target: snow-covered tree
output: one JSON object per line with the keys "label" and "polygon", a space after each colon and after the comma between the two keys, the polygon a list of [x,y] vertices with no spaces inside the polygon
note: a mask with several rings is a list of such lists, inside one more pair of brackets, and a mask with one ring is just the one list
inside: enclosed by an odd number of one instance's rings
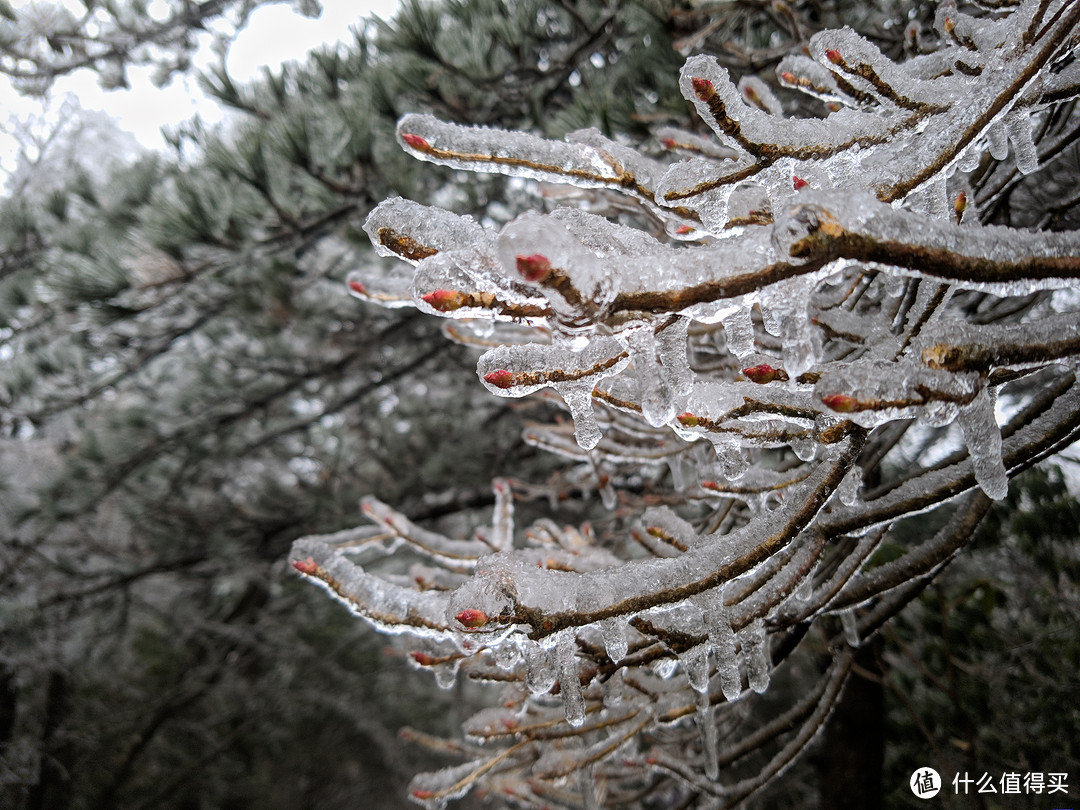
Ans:
{"label": "snow-covered tree", "polygon": [[[1080,238],[1073,229],[1077,174],[1052,189],[1056,168],[1077,161],[1080,5],[1066,0],[1024,0],[961,9],[942,2],[930,26],[908,26],[908,57],[894,60],[850,28],[821,31],[777,66],[775,81],[732,77],[714,58],[690,57],[678,86],[712,134],[660,128],[642,149],[589,128],[555,141],[522,132],[458,125],[417,113],[398,121],[398,143],[414,156],[447,167],[577,187],[558,198],[579,203],[525,213],[499,226],[394,197],[377,206],[364,226],[378,253],[410,262],[412,273],[357,271],[348,284],[361,300],[443,316],[451,339],[484,349],[476,373],[490,394],[514,398],[552,391],[571,418],[527,427],[526,442],[566,457],[614,516],[606,531],[544,519],[518,527],[514,505],[537,492],[521,480],[496,479],[491,523],[462,538],[430,531],[372,497],[362,504],[370,525],[294,543],[292,565],[380,630],[407,638],[414,662],[445,686],[458,677],[490,684],[499,697],[466,722],[461,764],[415,777],[411,798],[435,808],[478,787],[514,806],[735,807],[788,769],[823,727],[851,675],[855,654],[968,544],[993,502],[1007,496],[1010,477],[1074,442],[1080,429],[1080,320],[1075,289],[1080,272]],[[824,115],[788,116],[784,104],[794,90],[820,98]],[[1007,200],[1049,193],[1057,198],[1006,221]],[[912,541],[913,520],[936,526]]]}
{"label": "snow-covered tree", "polygon": [[[83,69],[96,72],[101,86],[108,90],[127,86],[127,71],[130,66],[153,65],[155,84],[164,85],[177,73],[190,71],[192,54],[198,49],[200,33],[212,37],[212,47],[223,54],[256,7],[281,0],[160,0],[150,3],[140,0],[83,0],[79,3],[44,0],[14,5],[7,0],[0,0],[0,70],[22,94],[45,95],[57,78]],[[322,11],[318,0],[292,0],[297,11],[315,17]]]}

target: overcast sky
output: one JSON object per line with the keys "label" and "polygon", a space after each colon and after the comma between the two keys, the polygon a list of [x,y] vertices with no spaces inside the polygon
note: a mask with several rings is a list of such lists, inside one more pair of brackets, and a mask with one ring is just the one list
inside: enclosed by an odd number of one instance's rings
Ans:
{"label": "overcast sky", "polygon": [[[389,19],[398,4],[398,0],[322,0],[324,12],[317,20],[303,18],[285,4],[262,7],[254,12],[247,28],[242,32],[230,51],[228,65],[231,75],[240,82],[256,76],[263,65],[277,66],[284,61],[303,58],[309,50],[323,43],[350,40],[349,27],[361,17],[375,15]],[[133,69],[129,71],[130,90],[105,92],[98,87],[95,74],[85,71],[59,80],[52,93],[57,100],[69,93],[76,95],[84,108],[103,110],[118,119],[122,128],[131,132],[142,145],[151,148],[164,147],[159,129],[164,125],[180,123],[198,113],[209,123],[216,122],[220,117],[215,104],[203,95],[193,77],[177,77],[167,88],[157,89],[149,81],[150,69]],[[4,80],[0,78],[0,120],[31,114],[40,109],[38,102],[17,96]],[[5,168],[15,146],[0,132],[0,167]],[[204,65],[213,59],[207,47],[196,60],[196,65]],[[30,0],[13,0],[16,9]]]}

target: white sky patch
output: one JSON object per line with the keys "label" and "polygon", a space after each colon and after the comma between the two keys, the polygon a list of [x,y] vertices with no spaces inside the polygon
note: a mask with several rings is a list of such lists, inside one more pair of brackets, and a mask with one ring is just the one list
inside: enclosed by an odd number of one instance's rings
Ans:
{"label": "white sky patch", "polygon": [[[305,19],[286,4],[265,6],[256,10],[230,50],[227,65],[234,80],[242,83],[260,76],[262,65],[276,67],[288,60],[303,60],[309,51],[325,43],[353,42],[349,28],[362,18],[376,15],[388,20],[398,7],[398,0],[323,0],[324,11],[318,19]],[[151,81],[152,68],[129,68],[130,90],[104,91],[98,86],[96,74],[86,69],[58,80],[50,94],[59,100],[69,93],[77,97],[83,109],[103,111],[117,119],[121,129],[131,132],[140,144],[152,150],[166,147],[160,128],[188,120],[197,114],[208,124],[218,123],[224,115],[218,105],[203,93],[193,76],[178,75],[165,88],[155,88]],[[7,133],[14,121],[42,111],[41,101],[18,96],[6,81],[0,80],[0,175],[8,173],[13,166],[17,146]],[[204,68],[216,60],[209,48],[210,36],[204,35],[202,48],[193,61],[197,68]],[[153,0],[148,7],[149,13],[164,13],[165,5],[159,0]],[[69,0],[77,14],[83,9],[80,3]],[[13,0],[16,9],[28,4],[27,0]]]}

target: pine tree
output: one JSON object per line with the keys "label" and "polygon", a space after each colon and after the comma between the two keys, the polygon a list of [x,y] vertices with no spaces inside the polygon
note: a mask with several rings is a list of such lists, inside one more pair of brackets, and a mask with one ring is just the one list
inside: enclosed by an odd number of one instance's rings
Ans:
{"label": "pine tree", "polygon": [[[285,553],[296,536],[348,526],[361,494],[374,492],[422,519],[454,519],[493,502],[488,481],[495,458],[522,459],[542,477],[553,466],[525,445],[498,402],[457,382],[472,360],[445,344],[432,321],[409,311],[373,312],[341,293],[348,270],[374,262],[360,225],[374,203],[392,192],[445,201],[445,176],[419,171],[393,140],[396,118],[413,109],[460,110],[461,121],[553,127],[598,106],[586,94],[608,99],[598,115],[629,123],[655,85],[624,93],[635,73],[653,74],[669,96],[674,85],[666,17],[646,4],[626,4],[615,21],[608,8],[411,3],[392,23],[361,24],[350,48],[320,50],[304,65],[288,65],[245,87],[218,69],[203,81],[238,118],[230,130],[212,131],[195,122],[174,128],[175,155],[147,155],[107,176],[78,161],[64,177],[42,170],[0,204],[0,399],[4,436],[0,634],[5,638],[0,687],[6,807],[160,806],[161,801],[295,806],[303,795],[325,807],[354,805],[357,792],[405,802],[404,778],[411,769],[389,729],[447,713],[445,699],[408,692],[395,702],[374,699],[401,683],[402,656],[385,657],[381,643],[286,577]],[[500,180],[451,198],[458,208],[513,215]],[[649,39],[601,73],[589,59]],[[476,454],[431,453],[441,442],[478,448]],[[294,793],[282,790],[276,770],[290,770]],[[576,69],[583,78],[575,90],[565,80]],[[478,44],[463,52],[462,31]]]}

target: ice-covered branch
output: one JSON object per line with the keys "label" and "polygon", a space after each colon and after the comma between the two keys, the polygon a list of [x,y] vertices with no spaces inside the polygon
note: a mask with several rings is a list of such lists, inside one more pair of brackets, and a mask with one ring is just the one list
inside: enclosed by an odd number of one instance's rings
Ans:
{"label": "ice-covered branch", "polygon": [[[1074,291],[1080,278],[1080,240],[1074,231],[1046,232],[979,223],[990,190],[972,175],[988,164],[1032,174],[1071,129],[1042,125],[1068,118],[1080,87],[1072,60],[1080,25],[1080,4],[1058,0],[1025,0],[992,15],[968,16],[943,3],[936,17],[938,47],[900,64],[851,30],[819,32],[804,54],[780,62],[779,85],[827,100],[824,118],[786,118],[783,100],[761,80],[733,78],[709,57],[692,57],[684,67],[680,87],[717,140],[668,128],[659,132],[660,158],[588,129],[554,142],[529,134],[448,124],[421,114],[400,119],[398,141],[413,155],[441,165],[579,186],[586,201],[628,197],[616,218],[567,207],[528,212],[499,227],[395,198],[378,205],[364,226],[378,253],[405,260],[400,275],[359,271],[349,278],[355,296],[391,307],[406,304],[446,319],[448,336],[483,351],[476,366],[480,384],[497,397],[535,397],[546,390],[573,420],[526,427],[525,442],[564,456],[573,466],[553,484],[497,483],[492,526],[465,540],[422,529],[382,504],[364,504],[380,538],[357,547],[313,538],[297,545],[293,564],[378,627],[413,638],[412,661],[446,684],[456,675],[503,686],[503,702],[468,721],[469,763],[418,781],[413,798],[435,805],[483,782],[526,807],[555,796],[561,805],[600,806],[596,784],[609,785],[608,805],[644,806],[631,787],[646,767],[660,784],[725,807],[736,804],[782,772],[819,732],[840,694],[856,647],[906,604],[967,544],[991,501],[1006,496],[1010,477],[1080,436],[1080,397],[1074,375],[1080,343]],[[720,730],[794,656],[812,624],[834,660],[809,695],[722,746]],[[543,518],[521,531],[514,524],[513,498],[549,497],[554,507],[569,487],[611,509],[608,536]],[[944,530],[891,562],[867,567],[904,516],[956,507]],[[406,547],[426,562],[408,573],[387,573],[365,557]],[[934,464],[907,456],[920,441],[946,443]],[[1017,405],[1006,420],[996,407],[999,394]],[[757,771],[738,770],[759,749]]]}

